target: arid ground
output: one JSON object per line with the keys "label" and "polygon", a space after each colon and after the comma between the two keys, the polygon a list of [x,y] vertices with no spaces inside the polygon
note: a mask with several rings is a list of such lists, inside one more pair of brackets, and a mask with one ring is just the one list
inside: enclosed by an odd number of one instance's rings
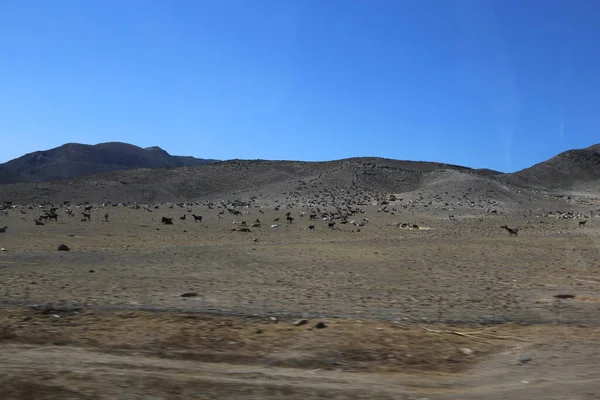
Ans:
{"label": "arid ground", "polygon": [[[44,212],[41,208],[17,205],[0,218],[0,225],[9,226],[0,236],[0,299],[0,399],[172,399],[213,398],[516,399],[600,399],[600,218],[594,217],[595,204],[581,204],[556,206],[581,218],[568,218],[552,212],[461,213],[455,217],[417,210],[407,211],[391,202],[384,212],[380,205],[366,205],[345,224],[338,221],[332,229],[324,219],[309,220],[310,208],[238,207],[239,215],[230,214],[223,205],[161,205],[144,207],[93,205],[90,222],[80,220],[83,207],[72,206],[76,216],[69,217],[61,206],[58,219],[37,226],[32,221]],[[518,236],[511,236],[501,225],[519,229]],[[161,217],[173,218],[173,225],[161,224]],[[56,251],[60,243],[69,246],[70,252]],[[238,230],[245,219],[251,232]],[[202,222],[195,222],[192,214],[204,216]],[[296,219],[287,224],[286,212]],[[261,227],[250,227],[259,218]]]}

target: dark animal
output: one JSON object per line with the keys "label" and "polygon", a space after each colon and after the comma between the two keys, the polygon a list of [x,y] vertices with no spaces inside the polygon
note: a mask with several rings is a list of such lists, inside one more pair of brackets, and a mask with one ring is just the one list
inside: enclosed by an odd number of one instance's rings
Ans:
{"label": "dark animal", "polygon": [[173,218],[162,217],[161,222],[164,224],[168,225],[172,225],[173,223]]}
{"label": "dark animal", "polygon": [[5,233],[7,229],[7,226],[3,226],[5,227],[0,228],[0,233]]}
{"label": "dark animal", "polygon": [[584,226],[587,222],[587,220],[582,220],[584,221],[579,221],[579,226]]}
{"label": "dark animal", "polygon": [[336,223],[334,222],[329,222],[328,225],[329,228],[334,228],[334,227]]}
{"label": "dark animal", "polygon": [[34,220],[36,226],[37,225],[45,225],[44,223],[39,220]]}
{"label": "dark animal", "polygon": [[251,232],[250,228],[246,227],[241,227],[240,229],[239,227],[239,232]]}
{"label": "dark animal", "polygon": [[195,222],[202,222],[203,217],[201,216],[197,216],[199,215],[192,214],[193,217]]}
{"label": "dark animal", "polygon": [[107,222],[109,221],[109,215],[107,212],[104,216],[104,221]]}
{"label": "dark animal", "polygon": [[316,220],[317,214],[310,214],[309,216],[309,220]]}
{"label": "dark animal", "polygon": [[58,215],[55,213],[51,213],[53,214],[48,214],[47,217],[50,221],[51,220],[53,219],[57,222]]}
{"label": "dark animal", "polygon": [[294,220],[294,218],[290,216],[286,216],[288,217],[286,218],[288,223],[292,224]]}
{"label": "dark animal", "polygon": [[82,217],[83,215],[82,221],[87,221],[85,220],[90,221],[91,219],[91,214],[89,213],[82,212]]}
{"label": "dark animal", "polygon": [[180,217],[180,220],[186,220],[186,214],[184,214],[184,215]]}
{"label": "dark animal", "polygon": [[311,231],[314,231],[315,229],[315,225],[309,225],[307,229]]}
{"label": "dark animal", "polygon": [[510,236],[517,236],[518,234],[518,228],[513,228],[515,229],[510,228],[506,225],[504,225],[500,227],[503,228],[507,230]]}
{"label": "dark animal", "polygon": [[91,211],[92,207],[91,205],[87,205],[86,207],[85,205],[84,211],[88,212]]}

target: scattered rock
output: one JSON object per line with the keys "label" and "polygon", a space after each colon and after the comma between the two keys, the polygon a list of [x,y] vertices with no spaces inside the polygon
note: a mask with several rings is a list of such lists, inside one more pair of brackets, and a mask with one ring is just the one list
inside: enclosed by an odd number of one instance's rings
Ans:
{"label": "scattered rock", "polygon": [[574,299],[576,296],[572,294],[558,294],[553,296],[556,298],[561,299]]}
{"label": "scattered rock", "polygon": [[463,354],[469,356],[473,355],[474,354],[474,350],[467,348],[460,348],[459,351]]}
{"label": "scattered rock", "polygon": [[263,332],[262,329],[258,328],[255,330],[255,333],[260,334]]}
{"label": "scattered rock", "polygon": [[527,355],[519,357],[519,363],[521,364],[525,364],[531,362],[533,360],[531,356],[528,356]]}
{"label": "scattered rock", "polygon": [[328,326],[323,322],[318,322],[315,326],[315,328],[320,329],[326,328]]}
{"label": "scattered rock", "polygon": [[198,293],[194,292],[187,292],[182,294],[179,296],[186,298],[193,297],[197,297],[198,295]]}
{"label": "scattered rock", "polygon": [[96,272],[94,271],[96,270],[91,269],[87,272],[92,273]]}
{"label": "scattered rock", "polygon": [[7,252],[7,249],[3,248],[0,248],[0,252]]}
{"label": "scattered rock", "polygon": [[273,323],[277,323],[279,320],[277,317],[273,316],[271,316],[270,319]]}
{"label": "scattered rock", "polygon": [[304,325],[308,323],[308,320],[306,319],[298,319],[300,320],[296,320],[293,324],[295,326],[299,326]]}
{"label": "scattered rock", "polygon": [[68,251],[66,252],[70,251],[70,249],[67,245],[63,244],[62,244],[58,246],[58,251]]}

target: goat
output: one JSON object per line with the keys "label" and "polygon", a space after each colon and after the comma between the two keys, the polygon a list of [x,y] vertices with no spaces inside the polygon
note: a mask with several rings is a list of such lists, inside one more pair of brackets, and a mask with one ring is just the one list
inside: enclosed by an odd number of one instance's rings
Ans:
{"label": "goat", "polygon": [[584,226],[587,222],[587,220],[582,220],[584,221],[579,221],[579,226]]}
{"label": "goat", "polygon": [[173,218],[162,217],[161,222],[164,224],[168,225],[172,225],[173,223]]}
{"label": "goat", "polygon": [[87,205],[84,207],[84,211],[87,212],[91,211],[92,210],[92,206],[91,205]]}
{"label": "goat", "polygon": [[288,223],[291,224],[293,223],[294,219],[294,218],[290,216],[286,216],[288,217],[286,218]]}
{"label": "goat", "polygon": [[334,227],[336,223],[334,222],[329,222],[328,225],[329,228],[334,228]]}
{"label": "goat", "polygon": [[[90,221],[91,219],[91,214],[89,213],[82,212],[82,217],[83,215],[82,221],[87,221],[85,220]],[[42,218],[44,217],[39,217]]]}
{"label": "goat", "polygon": [[504,225],[499,228],[503,228],[507,230],[509,234],[509,236],[517,236],[518,234],[518,228],[516,228],[512,229],[507,226],[508,225]]}
{"label": "goat", "polygon": [[198,215],[192,214],[192,218],[193,217],[195,222],[202,222],[203,217]]}
{"label": "goat", "polygon": [[52,220],[53,219],[57,222],[58,215],[55,213],[50,213],[52,214],[47,214],[47,216],[48,220]]}
{"label": "goat", "polygon": [[250,228],[246,227],[242,227],[237,230],[240,232],[251,232]]}
{"label": "goat", "polygon": [[309,225],[307,229],[310,231],[314,231],[315,229],[315,225]]}
{"label": "goat", "polygon": [[313,220],[312,221],[316,220],[317,214],[310,214],[309,216],[309,220]]}
{"label": "goat", "polygon": [[37,225],[45,225],[44,223],[39,220],[35,219],[37,220],[34,220],[36,226]]}
{"label": "goat", "polygon": [[105,213],[104,217],[104,221],[107,222],[109,221],[109,214],[107,213]]}
{"label": "goat", "polygon": [[0,233],[5,233],[8,227],[7,226],[3,226],[5,227],[0,228]]}
{"label": "goat", "polygon": [[180,217],[180,220],[186,220],[186,214],[184,214],[184,215]]}
{"label": "goat", "polygon": [[280,218],[278,217],[274,219],[273,218],[273,222],[279,222]]}

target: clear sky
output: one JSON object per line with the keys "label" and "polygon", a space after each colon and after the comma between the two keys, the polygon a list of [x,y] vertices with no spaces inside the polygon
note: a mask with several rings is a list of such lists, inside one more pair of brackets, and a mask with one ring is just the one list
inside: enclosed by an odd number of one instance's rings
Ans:
{"label": "clear sky", "polygon": [[158,145],[172,154],[221,159],[242,158],[324,160],[360,156],[377,156],[401,159],[436,161],[508,171],[521,169],[568,149],[586,147],[600,141],[600,2],[596,0],[460,0],[0,0],[0,163],[36,150],[48,149],[69,142],[91,143],[122,141],[144,147]]}

